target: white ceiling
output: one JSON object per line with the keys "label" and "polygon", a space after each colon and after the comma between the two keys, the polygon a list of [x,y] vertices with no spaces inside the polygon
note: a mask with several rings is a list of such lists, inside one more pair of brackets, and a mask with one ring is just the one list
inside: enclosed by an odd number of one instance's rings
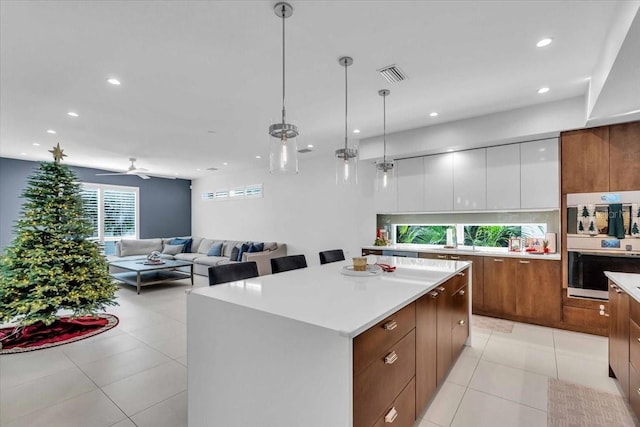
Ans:
{"label": "white ceiling", "polygon": [[[49,160],[49,148],[59,141],[70,164],[113,170],[126,170],[129,156],[138,158],[137,165],[157,174],[194,178],[211,174],[205,168],[268,168],[268,125],[279,118],[281,98],[281,21],[273,12],[274,1],[1,1],[0,115],[0,156],[30,160]],[[339,56],[352,55],[355,64],[349,68],[349,127],[362,129],[359,139],[382,134],[382,102],[376,91],[386,87],[392,91],[387,100],[388,133],[588,94],[589,80],[610,40],[611,28],[635,1],[292,1],[294,15],[286,21],[287,61],[287,114],[302,129],[299,148],[313,143],[315,155],[330,155],[344,138],[344,70],[338,63]],[[625,79],[640,79],[637,50],[626,48],[628,61],[616,60],[616,76],[623,80],[604,87],[625,87]],[[396,63],[410,79],[390,86],[375,70]],[[535,43],[545,36],[555,40],[548,48],[536,48]],[[122,86],[108,85],[107,77],[119,77]],[[542,85],[552,88],[546,95],[536,94]],[[596,108],[598,113],[617,114],[604,108]],[[68,117],[67,111],[76,111],[80,117]],[[433,110],[440,116],[428,117]]]}

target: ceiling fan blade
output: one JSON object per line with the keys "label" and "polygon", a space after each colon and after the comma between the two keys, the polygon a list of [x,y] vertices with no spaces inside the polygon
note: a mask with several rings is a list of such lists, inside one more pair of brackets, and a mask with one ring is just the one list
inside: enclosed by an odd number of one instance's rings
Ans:
{"label": "ceiling fan blade", "polygon": [[138,173],[134,174],[136,175],[142,179],[149,179],[152,177],[142,174]]}
{"label": "ceiling fan blade", "polygon": [[104,173],[96,174],[96,176],[107,176],[122,175],[126,175],[126,173],[122,172],[118,172],[116,173]]}

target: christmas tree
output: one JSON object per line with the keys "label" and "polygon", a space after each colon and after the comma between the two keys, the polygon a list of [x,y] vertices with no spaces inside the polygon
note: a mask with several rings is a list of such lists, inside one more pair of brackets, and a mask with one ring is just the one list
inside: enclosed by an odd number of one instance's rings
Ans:
{"label": "christmas tree", "polygon": [[115,287],[108,273],[108,266],[97,245],[86,239],[94,234],[91,224],[85,215],[76,175],[65,165],[59,164],[64,155],[58,144],[52,151],[55,162],[43,162],[30,178],[22,196],[27,201],[23,203],[21,217],[16,224],[16,236],[0,260],[0,322],[14,322],[24,326],[41,322],[48,326],[56,321],[58,311],[62,309],[71,310],[74,317],[92,315],[110,305],[115,305]]}
{"label": "christmas tree", "polygon": [[589,216],[589,212],[586,206],[583,206],[582,213],[581,217],[587,217]]}
{"label": "christmas tree", "polygon": [[639,227],[637,222],[634,222],[633,225],[631,232],[632,235],[636,235],[640,234],[640,232]]}

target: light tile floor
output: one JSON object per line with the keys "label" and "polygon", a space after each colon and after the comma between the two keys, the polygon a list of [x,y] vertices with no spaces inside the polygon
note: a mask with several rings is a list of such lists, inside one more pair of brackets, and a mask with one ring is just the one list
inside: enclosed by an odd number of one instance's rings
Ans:
{"label": "light tile floor", "polygon": [[[131,286],[118,290],[118,306],[108,310],[119,317],[121,324],[106,333],[71,344],[34,352],[0,356],[0,427],[46,427],[134,426],[173,427],[186,426],[186,291],[190,286],[185,282],[176,282],[172,285],[144,288],[139,296]],[[516,323],[511,334],[474,327],[474,345],[465,349],[427,410],[420,414],[416,426],[422,427],[547,426],[547,377],[556,378],[619,394],[616,382],[608,377],[607,338]],[[197,275],[195,287],[207,286],[207,279]]]}

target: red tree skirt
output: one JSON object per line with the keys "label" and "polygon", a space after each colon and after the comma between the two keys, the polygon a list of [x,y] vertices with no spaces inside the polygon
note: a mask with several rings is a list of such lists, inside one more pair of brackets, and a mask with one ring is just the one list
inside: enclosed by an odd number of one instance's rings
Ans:
{"label": "red tree skirt", "polygon": [[26,327],[9,327],[0,329],[0,354],[11,354],[48,348],[84,339],[104,332],[116,326],[119,321],[116,316],[109,314],[99,314],[94,317],[89,316],[72,319],[68,317],[62,317],[51,325],[47,326],[40,322]]}

